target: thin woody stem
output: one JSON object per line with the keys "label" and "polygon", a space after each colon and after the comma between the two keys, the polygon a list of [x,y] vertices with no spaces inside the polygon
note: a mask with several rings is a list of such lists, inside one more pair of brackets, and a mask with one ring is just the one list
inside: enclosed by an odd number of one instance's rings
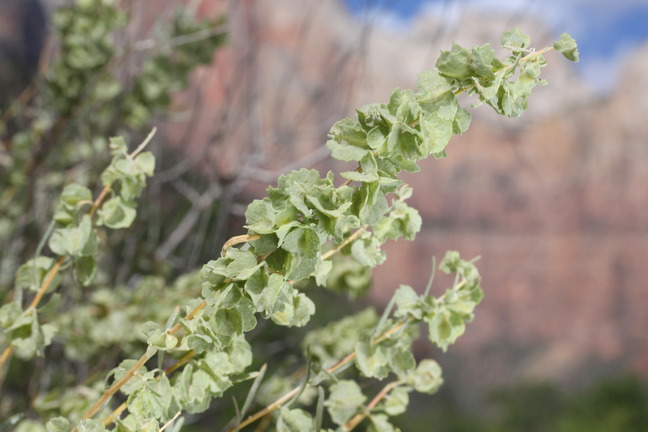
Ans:
{"label": "thin woody stem", "polygon": [[[192,350],[186,354],[179,360],[171,366],[165,370],[163,374],[168,375],[172,373],[187,362],[196,355],[196,352]],[[104,426],[107,426],[114,422],[120,415],[128,406],[126,402],[124,402],[109,415],[103,422]],[[173,419],[177,418],[177,414],[175,418]]]}
{"label": "thin woody stem", "polygon": [[[299,391],[299,389],[295,389],[265,409],[251,416],[242,423],[240,428],[255,421],[271,412],[285,403]],[[109,399],[127,380],[122,379],[105,392],[97,403],[89,410],[84,415],[83,419],[92,417],[103,403]],[[343,247],[357,239],[368,226],[365,226],[354,233],[346,239],[342,244],[322,255],[322,259],[327,259],[343,248]],[[262,236],[256,235],[242,235],[233,237],[226,242],[222,250],[223,255],[230,246],[259,239]],[[192,350],[171,366],[165,370],[166,375],[174,372],[194,357],[197,354]],[[111,413],[104,421],[104,425],[111,424],[128,406],[124,403]],[[352,353],[331,367],[327,371],[330,373],[334,372],[355,358],[355,353]],[[194,318],[198,312],[207,306],[206,300],[202,300],[184,319],[190,320]],[[125,376],[129,378],[149,359],[158,352],[156,350],[142,363],[139,362],[129,370]],[[173,335],[182,329],[182,325],[179,322],[172,327],[167,329],[167,333]],[[384,334],[383,340],[390,336]],[[230,282],[229,278],[225,283]],[[145,357],[143,356],[140,361]]]}
{"label": "thin woody stem", "polygon": [[[63,263],[68,256],[64,255],[59,257],[55,264],[49,271],[47,276],[43,281],[36,294],[25,313],[28,314],[38,306],[44,295],[54,279],[58,274]],[[93,216],[101,205],[112,188],[112,184],[106,184],[98,196],[94,201],[87,215]],[[155,135],[157,128],[154,127],[146,138],[128,157],[133,158],[142,151]],[[13,353],[13,346],[9,345],[4,350],[0,358],[0,369],[6,363]]]}
{"label": "thin woody stem", "polygon": [[371,401],[365,408],[362,412],[357,414],[346,423],[343,427],[343,432],[350,432],[364,420],[370,413],[372,409],[394,389],[398,387],[404,383],[401,381],[395,381],[386,385]]}
{"label": "thin woody stem", "polygon": [[108,184],[104,186],[104,187],[97,198],[93,203],[88,213],[91,217],[96,212],[101,205],[103,201],[108,194],[111,190],[112,188],[112,184]]}
{"label": "thin woody stem", "polygon": [[113,411],[103,422],[103,426],[107,426],[111,424],[120,416],[122,412],[126,410],[128,406],[126,402],[123,402],[120,406]]}
{"label": "thin woody stem", "polygon": [[192,350],[188,352],[181,358],[175,363],[166,369],[165,370],[165,375],[169,375],[188,362],[197,354],[194,350]]}
{"label": "thin woody stem", "polygon": [[[66,258],[65,256],[61,256],[50,270],[47,275],[29,307],[25,312],[26,315],[31,314],[33,310],[37,307],[45,293],[58,273],[61,266]],[[14,349],[12,345],[8,345],[4,350],[0,358],[0,369],[4,364],[10,358],[13,353]]]}
{"label": "thin woody stem", "polygon": [[259,235],[249,235],[241,235],[233,237],[226,241],[221,251],[221,255],[224,256],[229,248],[237,244],[244,243],[257,240],[262,237]]}
{"label": "thin woody stem", "polygon": [[181,414],[180,410],[179,412],[177,412],[175,416],[164,425],[160,428],[158,432],[162,432],[163,431],[173,423]]}
{"label": "thin woody stem", "polygon": [[[238,425],[229,429],[228,432],[234,432],[243,428],[274,411],[289,401],[301,390],[301,385],[287,393],[266,407],[247,418]],[[409,318],[398,323],[378,337],[372,340],[372,345],[377,344],[388,338],[399,330],[409,322]],[[341,368],[352,361],[356,358],[355,352],[349,354],[332,366],[326,369],[326,373],[334,373]]]}
{"label": "thin woody stem", "polygon": [[[88,419],[95,415],[104,404],[134,375],[137,370],[141,367],[152,357],[145,354],[138,361],[121,379],[116,382],[107,390],[104,393],[94,405],[83,415],[82,419]],[[71,432],[77,432],[76,426]]]}
{"label": "thin woody stem", "polygon": [[66,257],[61,255],[49,272],[47,276],[44,280],[36,295],[30,304],[29,308],[26,312],[30,314],[29,309],[34,309],[37,307],[45,293],[58,273]]}
{"label": "thin woody stem", "polygon": [[153,127],[151,131],[140,145],[131,153],[127,156],[131,159],[135,158],[138,154],[142,152],[152,139],[156,133],[158,128],[154,127]]}
{"label": "thin woody stem", "polygon": [[[158,351],[156,348],[148,357],[145,355],[141,357],[137,364],[130,369],[123,378],[111,386],[91,408],[84,414],[83,419],[91,418],[105,402],[121,388],[148,359],[152,358]],[[166,374],[170,374],[189,361],[196,353],[192,349],[179,360],[165,371]],[[111,424],[127,407],[126,403],[123,403],[104,420],[104,425]],[[190,320],[194,318],[198,312],[207,306],[207,302],[204,300],[199,304],[184,318]],[[173,335],[182,329],[182,325],[179,322],[172,327],[167,329],[167,333]],[[75,427],[72,432],[76,431]]]}
{"label": "thin woody stem", "polygon": [[346,239],[339,245],[322,255],[322,261],[329,258],[350,243],[354,241],[364,232],[369,228],[369,225],[365,225],[365,226],[359,229],[351,235]]}

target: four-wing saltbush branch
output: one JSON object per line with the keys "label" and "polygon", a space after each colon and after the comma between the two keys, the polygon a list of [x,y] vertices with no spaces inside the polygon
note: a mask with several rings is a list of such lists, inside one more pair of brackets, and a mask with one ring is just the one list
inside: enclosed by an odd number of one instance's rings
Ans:
{"label": "four-wing saltbush branch", "polygon": [[[252,362],[252,351],[244,335],[256,327],[258,318],[268,319],[281,326],[305,326],[315,312],[315,304],[296,284],[311,277],[320,286],[327,286],[334,264],[330,258],[338,252],[349,255],[363,267],[372,268],[386,260],[381,247],[389,239],[413,239],[421,227],[421,216],[406,202],[413,191],[398,178],[400,171],[418,172],[418,161],[429,157],[442,158],[451,136],[467,131],[471,117],[456,98],[461,93],[475,94],[479,104],[486,103],[502,116],[517,117],[526,109],[532,88],[545,82],[539,79],[540,70],[546,63],[543,54],[554,48],[573,61],[579,59],[575,42],[566,34],[552,47],[537,52],[530,48],[529,38],[518,31],[508,31],[502,37],[502,47],[511,54],[498,60],[489,44],[469,49],[456,45],[441,54],[434,70],[421,74],[415,91],[395,89],[388,103],[367,105],[358,109],[356,117],[344,119],[333,126],[326,144],[335,159],[357,163],[357,169],[340,173],[345,180],[339,187],[332,171],[323,177],[315,170],[302,169],[280,177],[276,187],[268,187],[266,198],[252,202],[245,213],[248,233],[225,243],[223,256],[204,265],[200,273],[202,280],[202,298],[191,301],[164,326],[149,321],[141,328],[148,338],[148,350],[140,360],[126,360],[109,374],[114,383],[76,426],[79,431],[102,431],[114,420],[119,431],[158,430],[182,412],[199,413],[236,383],[255,376],[244,371]],[[411,287],[402,286],[382,318],[362,314],[343,325],[328,330],[355,333],[341,338],[309,337],[309,372],[302,384],[230,429],[237,430],[276,411],[276,431],[349,431],[367,419],[370,431],[392,431],[389,416],[404,412],[410,391],[433,393],[442,382],[440,367],[432,360],[415,361],[411,348],[420,324],[426,324],[430,341],[445,350],[462,334],[482,296],[479,274],[472,261],[462,260],[456,252],[448,252],[439,268],[456,275],[455,282],[440,298],[417,294]],[[393,377],[368,403],[357,382],[337,376],[353,365],[360,375],[381,380]],[[117,391],[124,393],[129,414],[117,419],[119,411],[93,418]],[[319,386],[315,415],[298,407],[300,393]],[[161,351],[181,360],[168,369],[146,367],[147,361]],[[59,417],[49,423],[50,430],[70,430],[70,419]],[[322,414],[325,407],[336,429],[324,429]]]}
{"label": "four-wing saltbush branch", "polygon": [[[94,201],[90,189],[71,183],[64,190],[54,213],[54,229],[49,240],[49,248],[60,257],[55,260],[51,257],[37,256],[20,267],[17,272],[14,300],[0,308],[0,325],[6,346],[0,357],[0,369],[15,351],[22,359],[44,354],[44,348],[49,345],[55,333],[55,327],[49,324],[40,324],[36,310],[46,292],[54,290],[60,281],[59,271],[67,259],[71,261],[74,277],[83,286],[91,284],[96,272],[96,257],[98,250],[98,234],[94,225],[102,225],[113,229],[128,228],[136,217],[136,201],[145,185],[147,176],[153,175],[155,160],[151,152],[141,152],[155,135],[155,128],[140,146],[130,154],[123,139],[115,138],[111,140],[113,159],[101,176],[103,188]],[[21,303],[23,290],[36,292],[33,298],[24,311]],[[97,219],[94,223],[91,218],[97,214]]]}

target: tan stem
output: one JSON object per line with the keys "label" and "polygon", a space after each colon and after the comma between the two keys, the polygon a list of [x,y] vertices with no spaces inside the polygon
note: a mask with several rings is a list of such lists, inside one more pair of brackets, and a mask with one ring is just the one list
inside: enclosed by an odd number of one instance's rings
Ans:
{"label": "tan stem", "polygon": [[369,228],[369,225],[365,225],[365,226],[359,229],[351,235],[346,239],[339,245],[322,255],[322,261],[327,259],[336,253],[344,247],[350,243],[354,241],[364,232]]}
{"label": "tan stem", "polygon": [[244,243],[257,240],[262,237],[259,235],[252,235],[244,234],[246,235],[241,235],[233,237],[226,241],[221,250],[221,255],[224,256],[229,248],[237,244]]}
{"label": "tan stem", "polygon": [[[65,256],[61,256],[50,270],[47,275],[31,303],[30,303],[29,307],[25,312],[28,316],[37,307],[45,293],[58,273],[66,257]],[[8,361],[13,353],[14,349],[12,345],[8,345],[4,350],[0,358],[0,369]]]}
{"label": "tan stem", "polygon": [[343,426],[343,432],[350,432],[364,420],[370,413],[373,408],[386,396],[395,388],[401,385],[403,381],[395,381],[386,385],[372,400],[361,413],[358,413]]}
{"label": "tan stem", "polygon": [[96,212],[107,195],[111,190],[112,188],[112,184],[106,184],[100,193],[100,194],[94,202],[88,213],[91,216]]}
{"label": "tan stem", "polygon": [[153,127],[151,131],[144,140],[133,152],[129,154],[129,158],[131,159],[135,158],[138,154],[144,150],[144,149],[149,143],[157,132],[157,128]]}
{"label": "tan stem", "polygon": [[280,407],[294,397],[300,390],[299,387],[292,390],[274,402],[263,409],[245,419],[240,425],[235,426],[229,429],[228,432],[234,432],[245,427],[250,424],[263,417],[269,414],[273,411]]}
{"label": "tan stem", "polygon": [[[169,375],[180,367],[188,362],[192,358],[197,354],[192,350],[187,353],[179,360],[171,366],[164,371],[164,375]],[[107,417],[103,422],[104,426],[107,426],[114,422],[120,415],[128,406],[126,402],[124,402]],[[158,379],[162,376],[160,375]]]}
{"label": "tan stem", "polygon": [[160,428],[158,432],[162,432],[176,420],[181,414],[180,410],[179,412],[177,412],[175,416],[164,425]]}
{"label": "tan stem", "polygon": [[[287,402],[300,391],[301,387],[297,387],[284,395],[271,404],[254,414],[248,417],[237,426],[230,428],[227,432],[234,432],[245,427],[270,413],[280,407]],[[388,338],[409,322],[409,319],[405,319],[394,326],[378,337],[372,340],[372,346]],[[356,358],[355,352],[349,354],[332,366],[326,369],[326,373],[333,373],[352,361]]]}
{"label": "tan stem", "polygon": [[127,409],[127,404],[128,403],[124,402],[116,409],[103,421],[103,425],[105,426],[109,426],[111,424],[120,416],[123,411]]}
{"label": "tan stem", "polygon": [[165,374],[168,375],[172,374],[174,372],[179,368],[191,360],[197,353],[193,350],[192,350],[188,352],[181,358],[175,363],[166,369],[165,370]]}
{"label": "tan stem", "polygon": [[54,266],[50,270],[47,275],[38,291],[36,295],[30,304],[28,309],[26,312],[28,313],[37,307],[45,293],[58,273],[66,257],[62,255],[56,262]]}
{"label": "tan stem", "polygon": [[[130,369],[123,378],[111,386],[92,407],[84,415],[83,419],[91,418],[106,401],[120,389],[147,360],[157,353],[157,349],[148,357],[145,355],[141,357],[137,364]],[[168,374],[176,370],[187,362],[197,353],[190,351],[173,365],[164,372]],[[124,403],[111,413],[104,421],[105,426],[111,424],[128,406]],[[208,305],[204,299],[200,304],[195,307],[185,318],[189,320],[193,319],[200,310]],[[170,334],[175,334],[183,327],[179,323],[166,330]],[[71,431],[76,432],[76,427]]]}
{"label": "tan stem", "polygon": [[[116,382],[107,390],[104,393],[96,403],[83,415],[82,419],[88,419],[95,415],[104,404],[134,375],[137,370],[141,367],[155,354],[154,353],[149,356],[145,354],[138,361],[121,379]],[[71,432],[77,432],[76,426]]]}

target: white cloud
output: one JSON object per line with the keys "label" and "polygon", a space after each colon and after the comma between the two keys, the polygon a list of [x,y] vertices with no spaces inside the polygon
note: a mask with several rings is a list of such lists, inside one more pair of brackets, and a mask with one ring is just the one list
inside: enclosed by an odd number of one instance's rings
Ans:
{"label": "white cloud", "polygon": [[[445,2],[433,1],[428,2],[424,8],[425,12],[444,16],[449,10],[443,6],[449,4],[453,5],[457,16],[457,10],[471,10],[479,12],[496,12],[508,14],[513,17],[519,15],[530,16],[544,21],[549,29],[553,29],[558,33],[565,31],[573,35],[575,39],[585,42],[605,29],[612,27],[619,22],[620,16],[633,7],[646,6],[646,0],[458,0]],[[617,78],[620,61],[632,47],[628,46],[620,46],[616,44],[613,53],[598,53],[595,47],[590,47],[586,55],[581,57],[581,63],[577,66],[583,77],[597,88],[606,91],[611,89]]]}
{"label": "white cloud", "polygon": [[[647,5],[645,0],[444,0],[429,0],[421,7],[421,13],[437,16],[442,16],[444,25],[453,28],[461,22],[462,14],[469,11],[501,13],[513,17],[531,17],[544,21],[549,29],[559,33],[568,32],[585,47],[588,40],[592,42],[592,35],[597,35],[618,23],[621,15],[627,12],[629,8]],[[622,47],[615,45],[613,53],[600,53],[590,43],[588,52],[581,56],[581,63],[577,66],[585,79],[595,85],[596,88],[608,90],[612,87],[617,77],[620,60],[631,47]],[[393,31],[406,32],[410,27],[409,21],[392,10],[381,8],[374,8],[363,13],[363,20],[379,27]]]}

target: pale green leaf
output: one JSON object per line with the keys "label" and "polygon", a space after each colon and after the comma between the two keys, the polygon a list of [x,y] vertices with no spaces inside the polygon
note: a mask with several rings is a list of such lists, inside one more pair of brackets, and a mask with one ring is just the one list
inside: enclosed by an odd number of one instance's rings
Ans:
{"label": "pale green leaf", "polygon": [[432,394],[436,392],[443,383],[442,370],[436,361],[429,359],[424,359],[419,364],[414,372],[408,379],[408,384],[412,385],[416,391],[423,393]]}
{"label": "pale green leaf", "polygon": [[470,52],[466,49],[457,44],[453,44],[451,51],[442,51],[436,63],[436,67],[442,74],[452,78],[461,79],[469,78],[472,72],[470,68],[471,58]]}
{"label": "pale green leaf", "polygon": [[47,432],[69,432],[72,428],[71,424],[70,424],[69,420],[63,417],[55,417],[48,421],[46,425]]}
{"label": "pale green leaf", "polygon": [[294,290],[291,285],[280,274],[273,274],[269,277],[267,286],[261,293],[259,297],[254,300],[258,310],[262,311],[268,315],[272,315],[283,311],[286,307],[286,305],[292,303],[293,292]]}
{"label": "pale green leaf", "polygon": [[130,227],[136,216],[136,209],[127,203],[119,196],[115,196],[102,205],[98,212],[98,219],[97,224],[106,226],[113,229],[127,228]]}
{"label": "pale green leaf", "polygon": [[530,43],[530,37],[517,29],[505,31],[502,37],[501,42],[502,47],[507,49],[511,51],[515,54],[525,53],[529,51]]}
{"label": "pale green leaf", "polygon": [[556,50],[560,52],[569,60],[575,62],[579,62],[579,53],[577,45],[574,39],[567,33],[563,33],[560,38],[553,46]]}
{"label": "pale green leaf", "polygon": [[332,420],[338,425],[343,425],[357,413],[366,400],[366,396],[362,394],[359,386],[355,381],[347,380],[341,380],[331,386],[329,397],[325,404]]}
{"label": "pale green leaf", "polygon": [[389,371],[387,367],[388,359],[383,349],[378,346],[370,344],[369,342],[357,342],[355,349],[356,356],[355,363],[358,369],[364,376],[382,379],[386,377]]}
{"label": "pale green leaf", "polygon": [[316,232],[311,229],[305,228],[296,228],[289,232],[284,239],[282,246],[283,249],[293,254],[289,272],[286,277],[294,281],[298,281],[309,277],[315,272],[320,254],[320,239]]}
{"label": "pale green leaf", "polygon": [[314,274],[317,285],[321,286],[325,286],[330,273],[333,267],[333,263],[329,260],[320,260],[316,270],[315,274]]}
{"label": "pale green leaf", "polygon": [[95,273],[96,275],[97,266],[95,258],[92,256],[83,256],[74,259],[74,271],[76,279],[82,286],[88,286],[94,279]]}
{"label": "pale green leaf", "polygon": [[419,295],[415,292],[413,288],[407,285],[401,285],[394,294],[395,301],[397,308],[395,315],[397,317],[405,317],[409,315],[416,319],[422,319],[423,315],[422,303]]}
{"label": "pale green leaf", "polygon": [[385,252],[380,249],[381,243],[376,237],[366,232],[364,236],[354,242],[351,247],[352,256],[362,265],[373,268],[383,263],[386,258]]}
{"label": "pale green leaf", "polygon": [[396,428],[389,422],[388,417],[384,414],[376,414],[369,417],[371,424],[367,427],[367,432],[399,432],[400,430]]}
{"label": "pale green leaf", "polygon": [[140,172],[150,177],[154,174],[155,164],[155,156],[150,152],[143,152],[135,157],[134,161]]}
{"label": "pale green leaf", "polygon": [[276,424],[277,432],[307,432],[310,428],[313,421],[312,417],[306,412],[300,409],[289,409],[286,407],[282,407]]}
{"label": "pale green leaf", "polygon": [[63,191],[59,203],[54,212],[54,220],[61,225],[66,225],[72,223],[80,209],[84,206],[88,205],[92,205],[92,192],[87,188],[78,184],[73,183],[66,186]]}
{"label": "pale green leaf", "polygon": [[98,248],[98,242],[96,232],[92,225],[90,216],[86,214],[82,218],[78,226],[71,226],[63,228],[59,228],[55,230],[50,238],[49,243],[50,249],[55,253],[62,256],[70,255],[77,257],[87,256],[95,254]]}
{"label": "pale green leaf", "polygon": [[247,208],[245,213],[247,228],[256,234],[269,234],[274,232],[276,212],[273,207],[271,201],[267,198],[260,200],[254,200]]}
{"label": "pale green leaf", "polygon": [[[43,256],[39,256],[28,261],[19,268],[16,274],[16,285],[23,289],[27,289],[34,292],[38,290],[42,284],[45,277],[54,264],[54,259]],[[59,274],[57,274],[50,284],[49,290],[53,291],[58,285],[61,279]]]}
{"label": "pale green leaf", "polygon": [[97,419],[84,419],[79,422],[77,426],[77,432],[105,432],[106,430],[104,426],[102,421]]}
{"label": "pale green leaf", "polygon": [[385,398],[381,404],[383,410],[390,416],[395,416],[406,412],[409,402],[409,393],[407,388],[401,387],[397,387],[390,392]]}

